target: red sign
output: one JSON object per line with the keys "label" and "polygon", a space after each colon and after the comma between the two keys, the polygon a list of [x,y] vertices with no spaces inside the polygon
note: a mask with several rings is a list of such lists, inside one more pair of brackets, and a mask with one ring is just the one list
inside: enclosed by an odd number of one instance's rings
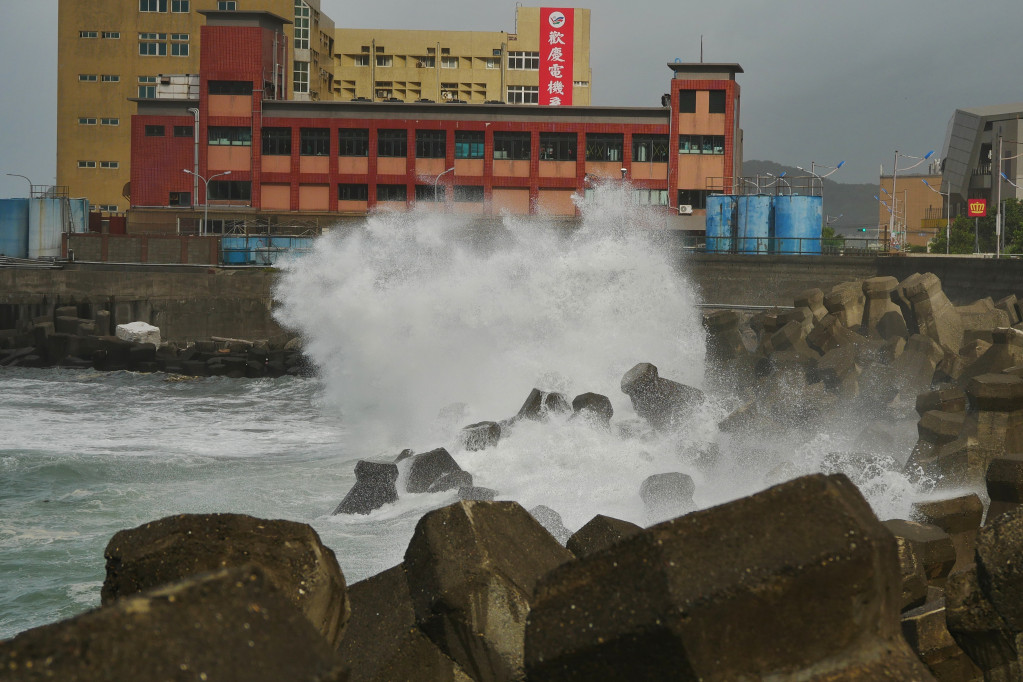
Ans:
{"label": "red sign", "polygon": [[539,105],[571,105],[573,84],[573,59],[574,13],[572,9],[540,8]]}
{"label": "red sign", "polygon": [[986,217],[987,213],[987,203],[986,199],[981,198],[977,199],[968,199],[968,217]]}

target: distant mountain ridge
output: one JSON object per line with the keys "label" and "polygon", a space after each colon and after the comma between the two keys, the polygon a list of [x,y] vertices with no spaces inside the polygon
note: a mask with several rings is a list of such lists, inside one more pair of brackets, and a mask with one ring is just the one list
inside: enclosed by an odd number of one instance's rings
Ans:
{"label": "distant mountain ridge", "polygon": [[[873,198],[878,192],[878,185],[868,183],[858,184],[837,182],[832,178],[825,178],[823,182],[824,206],[825,217],[831,216],[831,225],[840,233],[855,237],[859,227],[877,228],[878,220],[877,201]],[[769,160],[749,160],[743,162],[743,176],[750,177],[770,173],[777,176],[785,171],[787,177],[801,177],[809,175],[795,167],[786,166]],[[840,177],[842,172],[840,169],[833,177]],[[841,219],[834,219],[841,215]]]}

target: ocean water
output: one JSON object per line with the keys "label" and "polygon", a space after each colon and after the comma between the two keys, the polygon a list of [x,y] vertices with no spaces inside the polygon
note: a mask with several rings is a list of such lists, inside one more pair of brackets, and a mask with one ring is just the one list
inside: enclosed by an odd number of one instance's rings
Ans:
{"label": "ocean water", "polygon": [[[645,525],[661,520],[647,517],[637,493],[642,480],[652,474],[679,470],[694,477],[699,508],[728,501],[802,473],[843,471],[852,477],[881,518],[906,517],[911,503],[934,492],[898,472],[915,440],[915,416],[910,409],[894,410],[871,447],[875,462],[828,453],[864,451],[863,418],[853,412],[808,430],[805,425],[743,441],[718,432],[716,424],[738,404],[735,396],[716,393],[707,380],[698,293],[686,277],[685,257],[657,228],[657,216],[633,202],[628,188],[616,183],[582,206],[583,225],[575,230],[510,220],[482,233],[456,216],[435,213],[379,214],[359,233],[321,237],[312,254],[286,264],[276,295],[281,322],[300,332],[319,371],[318,378],[169,380],[165,375],[0,368],[0,638],[97,607],[104,574],[103,548],[116,531],[176,513],[234,512],[309,523],[335,553],[350,584],[399,563],[417,522],[424,512],[456,500],[453,493],[407,495],[367,516],[329,515],[354,482],[353,466],[361,458],[390,461],[404,447],[420,452],[444,445],[479,484],[497,490],[499,499],[552,507],[574,531],[599,512]],[[616,411],[611,430],[596,429],[582,420],[517,423],[495,448],[467,453],[458,445],[458,428],[479,420],[500,420],[514,415],[533,387],[574,395],[589,391],[609,396]],[[709,399],[677,433],[658,436],[637,419],[619,386],[624,371],[644,360],[656,364],[662,375],[707,390]]]}

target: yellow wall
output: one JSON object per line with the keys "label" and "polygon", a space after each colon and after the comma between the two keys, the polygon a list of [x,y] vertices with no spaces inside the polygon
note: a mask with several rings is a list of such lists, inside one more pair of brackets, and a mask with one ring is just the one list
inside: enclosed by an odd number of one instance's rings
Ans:
{"label": "yellow wall", "polygon": [[[939,229],[943,234],[946,226],[943,196],[931,190],[920,180],[925,179],[935,189],[941,189],[941,175],[910,175],[898,175],[894,193],[897,218],[895,232],[896,241],[924,247]],[[880,176],[879,185],[882,191],[877,194],[890,208],[893,204],[891,197],[893,180],[891,175]],[[879,203],[878,223],[882,239],[888,234],[891,214],[885,206]]]}
{"label": "yellow wall", "polygon": [[[68,186],[71,197],[87,197],[93,206],[116,206],[116,210],[125,211],[129,205],[122,192],[130,179],[130,122],[137,106],[127,99],[138,97],[139,77],[166,74],[198,74],[200,53],[199,33],[206,20],[198,11],[217,9],[217,0],[190,0],[188,13],[171,13],[171,0],[167,0],[167,12],[139,12],[139,0],[60,0],[58,16],[58,56],[57,185]],[[332,99],[333,55],[322,51],[332,49],[334,23],[319,12],[320,0],[305,0],[311,9],[309,58],[316,68],[310,67],[310,99]],[[183,56],[164,56],[139,56],[139,33],[188,34],[188,56]],[[290,20],[294,19],[294,0],[239,0],[239,8],[248,11],[268,11]],[[80,82],[79,74],[97,75],[97,82]],[[118,162],[118,169],[104,169],[99,166],[102,161]],[[96,168],[78,168],[78,161],[96,161]],[[97,38],[81,38],[80,31],[96,31]],[[96,125],[79,125],[79,118],[96,119]],[[118,125],[100,125],[103,118],[117,119]],[[102,82],[103,75],[118,76],[118,82]],[[103,32],[118,32],[120,37],[116,39],[102,37]],[[288,24],[289,50],[293,37],[293,26]],[[289,73],[288,93],[292,90]]]}
{"label": "yellow wall", "polygon": [[[539,70],[508,69],[508,52],[539,52],[539,7],[517,7],[517,33],[464,31],[364,29],[339,28],[335,32],[334,98],[344,100],[362,97],[377,101],[392,97],[403,101],[459,99],[469,102],[507,101],[507,86],[538,86]],[[590,9],[575,9],[573,92],[573,104],[586,106],[591,103],[591,72],[589,58]],[[390,62],[390,66],[378,65],[378,56],[383,64]],[[365,59],[366,65],[357,65],[359,59]],[[446,65],[444,57],[448,59],[453,68]]]}

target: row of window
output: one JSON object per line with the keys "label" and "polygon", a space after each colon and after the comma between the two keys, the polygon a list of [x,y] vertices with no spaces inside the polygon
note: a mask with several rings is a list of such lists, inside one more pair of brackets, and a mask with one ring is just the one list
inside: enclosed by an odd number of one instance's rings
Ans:
{"label": "row of window", "polygon": [[[708,114],[724,114],[726,111],[726,92],[723,90],[710,90],[709,94]],[[678,113],[696,113],[697,109],[696,104],[696,90],[679,90]]]}
{"label": "row of window", "polygon": [[104,31],[100,32],[87,30],[83,30],[79,32],[79,38],[90,39],[95,39],[101,37],[104,39],[120,39],[120,31]]}
{"label": "row of window", "polygon": [[77,164],[78,168],[92,168],[115,169],[119,168],[119,161],[101,161],[99,162],[91,160],[79,160]]}
{"label": "row of window", "polygon": [[119,118],[106,118],[84,117],[79,117],[78,121],[79,125],[92,125],[119,126]]}
{"label": "row of window", "polygon": [[[173,13],[188,13],[190,10],[190,0],[148,0],[139,0],[139,12],[161,12],[165,13],[169,10]],[[220,0],[217,4],[217,9],[223,11],[233,11],[237,10],[237,0]]]}
{"label": "row of window", "polygon": [[[479,203],[484,201],[484,186],[470,185],[454,185],[453,190],[453,199],[457,202],[466,202]],[[403,184],[377,184],[376,189],[377,201],[407,201],[407,186]],[[368,201],[368,184],[350,184],[344,183],[338,185],[338,201]],[[415,185],[415,201],[443,201],[445,197],[445,188],[432,185]]]}
{"label": "row of window", "polygon": [[[177,138],[194,138],[194,127],[191,125],[176,125],[172,127],[173,129],[173,136]],[[166,135],[166,127],[162,125],[145,125],[144,130],[145,136],[150,137],[162,137]],[[232,130],[249,130],[246,128],[232,128]],[[211,137],[215,128],[212,127],[210,129]]]}
{"label": "row of window", "polygon": [[113,83],[120,82],[120,76],[115,74],[105,74],[101,75],[93,74],[79,74],[77,79],[81,82],[111,82]]}
{"label": "row of window", "polygon": [[[413,58],[416,68],[432,68],[436,66],[435,56],[418,56]],[[383,68],[389,68],[394,66],[394,55],[375,55],[375,66]],[[440,65],[442,69],[459,69],[459,57],[441,56]],[[486,69],[498,69],[500,65],[500,57],[493,57],[489,58],[481,58]],[[370,63],[369,55],[353,55],[353,62],[354,66],[368,67]],[[463,58],[470,62],[465,67],[471,68],[471,57]]]}
{"label": "row of window", "polygon": [[171,56],[189,56],[189,34],[185,33],[181,34],[177,33],[139,33],[139,56],[166,56],[169,52]]}

